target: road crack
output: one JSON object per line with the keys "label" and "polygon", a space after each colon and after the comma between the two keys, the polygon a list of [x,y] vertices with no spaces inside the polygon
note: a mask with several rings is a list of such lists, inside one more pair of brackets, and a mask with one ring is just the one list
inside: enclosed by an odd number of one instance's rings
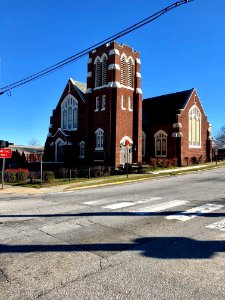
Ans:
{"label": "road crack", "polygon": [[2,275],[5,279],[7,282],[11,284],[11,282],[8,278],[8,277],[1,268],[0,271],[0,275]]}

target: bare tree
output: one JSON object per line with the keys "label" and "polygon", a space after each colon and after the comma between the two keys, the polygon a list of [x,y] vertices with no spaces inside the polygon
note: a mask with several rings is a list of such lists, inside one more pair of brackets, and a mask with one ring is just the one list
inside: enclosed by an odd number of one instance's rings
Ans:
{"label": "bare tree", "polygon": [[225,146],[225,126],[222,126],[219,132],[216,136],[214,140],[215,146],[218,148],[224,148]]}
{"label": "bare tree", "polygon": [[38,139],[34,138],[32,138],[32,139],[28,141],[28,145],[33,146],[40,146],[40,143]]}

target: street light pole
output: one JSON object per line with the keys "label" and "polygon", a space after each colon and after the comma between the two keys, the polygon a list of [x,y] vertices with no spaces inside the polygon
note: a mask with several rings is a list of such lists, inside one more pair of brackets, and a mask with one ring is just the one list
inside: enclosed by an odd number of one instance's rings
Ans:
{"label": "street light pole", "polygon": [[2,161],[2,189],[4,189],[4,176],[5,162],[5,158],[3,158]]}

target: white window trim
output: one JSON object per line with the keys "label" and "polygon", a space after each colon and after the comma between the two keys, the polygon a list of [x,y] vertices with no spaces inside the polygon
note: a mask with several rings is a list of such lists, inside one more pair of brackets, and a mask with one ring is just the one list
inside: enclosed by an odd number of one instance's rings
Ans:
{"label": "white window trim", "polygon": [[[104,130],[100,128],[98,128],[95,132],[95,137],[96,145],[95,150],[104,150]],[[102,142],[103,146],[101,147],[102,146],[98,147],[97,144],[97,135],[101,132],[103,136],[103,144]]]}
{"label": "white window trim", "polygon": [[[161,130],[157,131],[154,135],[155,143],[155,157],[167,157],[167,139],[168,135],[165,131]],[[165,155],[159,154],[161,155],[157,155],[156,142],[157,136],[160,134],[162,134],[166,136],[166,153]],[[161,151],[162,153],[162,148]]]}
{"label": "white window trim", "polygon": [[[79,158],[85,158],[85,143],[86,142],[82,141],[79,143],[80,149],[80,153]],[[82,156],[81,153],[81,147],[83,147],[84,154]]]}
{"label": "white window trim", "polygon": [[[68,94],[64,99],[61,104],[61,127],[63,130],[72,131],[76,131],[78,129],[78,102],[76,98],[70,94]],[[72,107],[72,128],[68,128],[68,123],[69,119],[68,114],[68,108],[70,107],[64,108],[64,104],[69,98],[73,98],[71,99],[75,100],[75,106],[68,105],[71,107]],[[75,127],[73,127],[74,119],[73,111],[75,107],[77,109],[76,116],[77,117],[76,124],[77,126]],[[67,113],[67,122],[66,127],[65,129],[63,125],[64,117],[64,109],[66,109]]]}
{"label": "white window trim", "polygon": [[126,100],[125,95],[121,95],[121,108],[122,110],[126,110],[126,107],[123,105],[126,104],[125,101]]}
{"label": "white window trim", "polygon": [[[200,110],[196,104],[195,104],[190,108],[188,118],[188,125],[189,125],[191,111],[195,108],[198,110],[199,116],[198,115],[199,123],[199,143],[201,144],[197,145],[190,144],[189,137],[188,135],[188,140],[189,148],[192,149],[200,149],[202,148],[201,143],[201,126],[202,126],[201,122],[201,118],[202,114],[201,114]],[[192,141],[191,141],[192,143],[194,142]]]}
{"label": "white window trim", "polygon": [[145,157],[146,153],[146,135],[144,131],[142,131],[142,157]]}
{"label": "white window trim", "polygon": [[[61,138],[58,138],[55,142],[55,162],[58,162],[57,158],[58,154],[57,150],[59,142],[60,144],[61,142],[64,147],[65,144]],[[60,160],[59,162],[61,162]]]}
{"label": "white window trim", "polygon": [[95,100],[95,112],[98,112],[99,110],[100,104],[100,100],[98,96],[97,96]]}
{"label": "white window trim", "polygon": [[133,99],[130,95],[128,98],[128,109],[131,113],[133,110],[133,105],[132,106],[132,109],[131,107],[131,103],[132,105],[133,103],[132,102]]}
{"label": "white window trim", "polygon": [[[101,105],[102,103],[101,110],[101,111],[105,111],[106,109],[106,95],[103,95],[102,97],[102,101]],[[103,105],[104,102],[104,107]]]}

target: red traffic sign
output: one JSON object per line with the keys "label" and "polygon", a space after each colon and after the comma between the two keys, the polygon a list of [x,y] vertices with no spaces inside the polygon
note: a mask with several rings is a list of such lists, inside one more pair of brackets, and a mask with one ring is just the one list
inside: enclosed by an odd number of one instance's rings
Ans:
{"label": "red traffic sign", "polygon": [[12,156],[12,150],[9,148],[0,148],[0,158],[11,158]]}

